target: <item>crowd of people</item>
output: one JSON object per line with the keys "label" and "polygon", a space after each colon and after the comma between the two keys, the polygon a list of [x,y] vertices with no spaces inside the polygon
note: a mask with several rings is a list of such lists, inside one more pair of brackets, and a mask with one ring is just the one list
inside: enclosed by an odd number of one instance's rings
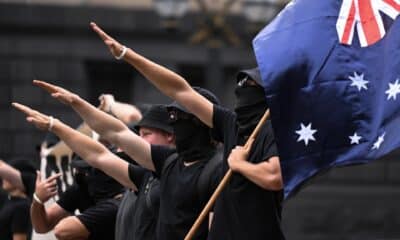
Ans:
{"label": "crowd of people", "polygon": [[70,165],[74,173],[74,182],[50,207],[44,204],[58,193],[59,173],[43,179],[27,158],[11,161],[0,161],[0,177],[8,197],[0,210],[0,239],[29,239],[32,226],[38,234],[53,231],[57,239],[105,239],[173,240],[184,239],[204,207],[229,169],[233,171],[232,177],[218,197],[207,219],[200,224],[192,239],[206,240],[285,239],[281,227],[281,216],[283,196],[283,186],[278,153],[270,120],[266,121],[248,149],[242,147],[268,108],[261,82],[260,74],[257,68],[240,71],[236,78],[237,86],[235,90],[236,102],[234,111],[223,107],[217,97],[207,89],[191,86],[183,77],[140,55],[111,37],[95,24],[91,23],[92,29],[98,34],[115,58],[125,61],[138,71],[162,93],[174,100],[169,105],[154,105],[142,114],[135,106],[118,102],[110,95],[101,95],[99,106],[94,106],[73,92],[46,82],[35,80],[34,85],[48,92],[53,97],[74,110],[99,137],[88,136],[68,126],[59,119],[49,116],[20,103],[13,103],[14,107],[26,115],[27,121],[39,129],[53,134],[75,153]]}

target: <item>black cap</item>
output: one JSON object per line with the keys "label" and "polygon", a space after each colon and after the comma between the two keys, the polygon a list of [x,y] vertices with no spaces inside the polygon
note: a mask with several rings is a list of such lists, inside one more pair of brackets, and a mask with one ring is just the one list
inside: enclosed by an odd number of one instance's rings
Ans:
{"label": "black cap", "polygon": [[257,83],[262,86],[262,82],[260,73],[258,67],[255,68],[242,70],[238,73],[236,79],[238,83],[246,77],[248,77],[253,80]]}
{"label": "black cap", "polygon": [[[193,87],[194,90],[214,104],[216,105],[220,105],[220,102],[218,98],[210,91],[206,89],[199,87]],[[167,104],[167,109],[174,108],[175,108],[186,113],[192,114],[191,113],[191,112],[181,105],[176,101],[175,101],[168,105]]]}
{"label": "black cap", "polygon": [[36,174],[36,170],[37,170],[33,164],[30,162],[33,160],[29,159],[21,158],[17,157],[19,158],[14,158],[9,161],[8,164],[22,173],[29,173]]}
{"label": "black cap", "polygon": [[134,127],[136,131],[139,131],[140,127],[146,127],[159,129],[169,133],[173,133],[173,128],[169,123],[168,118],[169,120],[169,117],[167,109],[165,105],[158,105],[158,104],[150,107],[147,112],[145,112],[142,118]]}

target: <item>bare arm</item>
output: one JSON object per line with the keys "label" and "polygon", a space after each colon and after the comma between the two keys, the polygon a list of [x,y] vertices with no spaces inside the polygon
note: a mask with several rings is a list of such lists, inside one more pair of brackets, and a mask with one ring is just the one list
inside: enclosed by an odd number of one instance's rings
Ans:
{"label": "bare arm", "polygon": [[62,208],[56,203],[54,204],[46,210],[44,206],[45,205],[40,204],[35,201],[33,201],[31,207],[31,217],[32,225],[36,232],[43,234],[48,232],[51,231],[60,220],[70,215],[69,213]]}
{"label": "bare arm", "polygon": [[25,192],[25,187],[23,183],[20,171],[19,171],[6,163],[2,160],[0,160],[0,178],[3,179],[4,179],[11,183],[12,185]]}
{"label": "bare arm", "polygon": [[13,240],[27,240],[27,234],[21,233],[14,233],[13,236]]}
{"label": "bare arm", "polygon": [[121,121],[100,110],[78,96],[60,87],[41,81],[35,80],[34,84],[42,88],[52,94],[53,97],[66,104],[71,106],[93,130],[99,134],[104,139],[114,144],[120,148],[141,165],[147,169],[154,170],[154,165],[151,159],[150,144],[149,144],[133,132]]}
{"label": "bare arm", "polygon": [[[54,133],[70,147],[72,151],[77,154],[90,165],[101,170],[118,181],[125,186],[136,190],[136,187],[129,178],[128,169],[129,164],[128,163],[109,151],[108,149],[98,142],[68,126],[58,120],[54,120],[54,123],[51,129],[53,133]],[[32,122],[38,129],[49,129],[49,117],[20,104],[16,104],[12,104],[21,111],[28,115],[27,121]],[[150,145],[145,142],[147,147]]]}
{"label": "bare arm", "polygon": [[[179,75],[158,64],[155,63],[138,54],[129,48],[123,59],[130,64],[149,80],[154,85],[163,93],[168,96],[177,101],[187,109],[188,109],[209,127],[212,127],[213,104],[207,99],[193,90],[186,80]],[[107,34],[94,23],[90,23],[93,29],[102,39],[109,48],[114,57],[120,55],[123,46],[118,42]]]}
{"label": "bare arm", "polygon": [[133,105],[121,102],[119,102],[115,100],[113,95],[109,94],[102,94],[99,98],[99,99],[101,103],[99,107],[99,109],[110,114],[114,116],[126,124],[139,121],[142,117],[142,116],[139,110]]}
{"label": "bare arm", "polygon": [[[57,194],[57,179],[63,174],[57,174],[50,177],[44,180],[42,180],[40,172],[38,170],[36,179],[34,199],[31,205],[31,219],[33,227],[38,233],[46,233],[52,230],[57,223],[63,218],[70,214],[67,212],[57,204],[53,204],[50,208],[46,210],[43,204],[53,197]],[[42,202],[40,204],[37,199]]]}
{"label": "bare arm", "polygon": [[277,157],[272,157],[262,162],[255,164],[247,161],[247,154],[243,147],[237,147],[233,149],[228,159],[229,166],[232,170],[241,174],[248,179],[257,185],[267,190],[277,191],[283,189],[283,183],[281,173],[279,158]]}

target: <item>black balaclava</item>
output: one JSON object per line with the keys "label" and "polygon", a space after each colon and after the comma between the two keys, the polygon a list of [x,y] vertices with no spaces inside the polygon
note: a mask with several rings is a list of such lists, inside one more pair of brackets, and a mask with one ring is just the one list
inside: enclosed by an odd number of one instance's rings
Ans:
{"label": "black balaclava", "polygon": [[73,175],[75,183],[82,187],[84,186],[87,187],[87,173],[81,169],[76,169],[74,175]]}
{"label": "black balaclava", "polygon": [[256,126],[268,107],[266,102],[265,95],[263,88],[259,85],[245,85],[243,86],[237,86],[235,90],[236,100],[235,111],[237,115],[237,119],[239,139],[239,143],[243,145]]}
{"label": "black balaclava", "polygon": [[172,124],[174,130],[175,136],[175,141],[176,147],[178,154],[182,157],[183,161],[187,162],[191,162],[199,160],[206,160],[215,153],[215,148],[212,142],[210,131],[208,127],[193,116],[192,118],[188,119],[179,119]]}
{"label": "black balaclava", "polygon": [[[211,133],[211,129],[203,123],[186,109],[175,101],[171,104],[167,106],[167,109],[173,110],[174,109],[181,113],[185,113],[187,117],[183,118],[178,118],[174,120],[170,118],[174,130],[176,147],[178,153],[185,162],[191,162],[199,160],[207,160],[215,154],[216,147],[212,141]],[[220,103],[217,97],[212,92],[200,87],[193,87],[194,90],[214,104],[219,105]]]}

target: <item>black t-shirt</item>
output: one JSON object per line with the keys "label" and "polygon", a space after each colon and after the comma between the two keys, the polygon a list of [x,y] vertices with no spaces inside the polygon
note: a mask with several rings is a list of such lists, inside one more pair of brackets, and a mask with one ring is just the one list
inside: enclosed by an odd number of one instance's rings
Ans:
{"label": "black t-shirt", "polygon": [[159,180],[154,176],[152,172],[136,165],[130,164],[129,167],[129,176],[132,182],[137,186],[138,190],[136,194],[137,198],[132,208],[130,205],[124,207],[133,212],[126,218],[131,217],[133,218],[127,221],[133,221],[128,231],[133,233],[128,237],[134,239],[156,239],[156,229],[160,203],[160,187]]}
{"label": "black t-shirt", "polygon": [[[208,161],[199,161],[189,166],[184,166],[183,162],[179,157],[164,167],[165,160],[176,151],[174,150],[160,146],[152,146],[151,153],[153,162],[155,166],[157,175],[160,176],[160,191],[161,195],[159,221],[157,229],[157,235],[159,240],[170,240],[183,239],[193,224],[206,203],[199,195],[197,186],[197,182],[202,170]],[[193,239],[199,239],[203,240],[207,238],[208,230],[208,224],[205,220]]]}
{"label": "black t-shirt", "polygon": [[11,197],[5,200],[4,205],[0,210],[0,240],[13,240],[13,234],[18,233],[26,234],[30,240],[30,235],[32,230],[30,222],[30,202],[27,198]]}
{"label": "black t-shirt", "polygon": [[[268,191],[258,186],[243,176],[237,173],[233,173],[233,176],[218,198],[214,208],[214,217],[208,240],[238,240],[249,239],[253,240],[262,239],[284,239],[280,224],[281,220],[281,213],[282,191]],[[216,140],[224,143],[224,151],[223,174],[229,169],[227,159],[232,149],[236,146],[238,133],[238,128],[236,122],[236,113],[218,106],[214,106],[213,113],[213,135]],[[258,163],[268,159],[273,156],[278,156],[271,124],[268,120],[259,133],[253,144],[248,161],[254,163]]]}
{"label": "black t-shirt", "polygon": [[74,214],[75,210],[77,210],[77,209],[81,212],[85,211],[87,209],[91,206],[94,205],[94,200],[91,198],[85,185],[79,185],[75,183],[60,195],[60,199],[57,202],[58,205],[69,213]]}
{"label": "black t-shirt", "polygon": [[94,201],[96,202],[114,197],[116,195],[124,192],[125,188],[117,181],[100,170],[95,168],[90,168],[87,177],[87,186],[89,194]]}

